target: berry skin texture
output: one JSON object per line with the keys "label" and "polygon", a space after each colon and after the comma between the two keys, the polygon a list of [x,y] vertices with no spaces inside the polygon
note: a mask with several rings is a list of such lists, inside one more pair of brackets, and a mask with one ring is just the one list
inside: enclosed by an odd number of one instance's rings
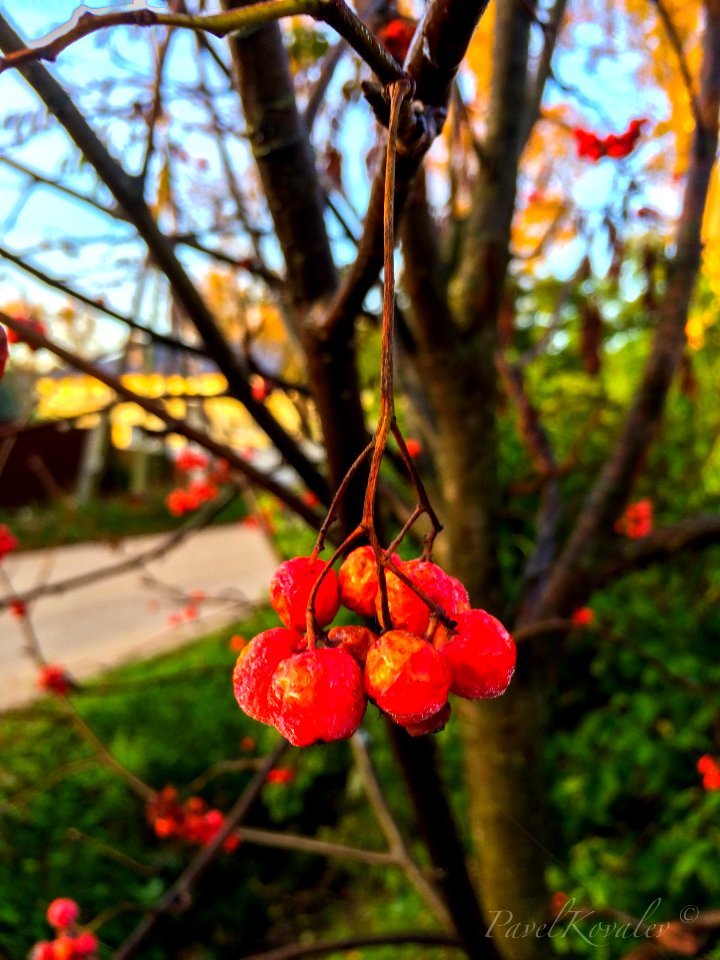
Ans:
{"label": "berry skin texture", "polygon": [[[376,601],[379,589],[378,573],[373,548],[367,545],[353,550],[345,559],[338,572],[341,601],[346,608],[364,617],[375,617]],[[398,565],[402,562],[398,554],[392,554],[392,561]]]}
{"label": "berry skin texture", "polygon": [[74,900],[67,898],[57,898],[49,904],[46,915],[47,921],[51,926],[57,929],[66,928],[72,926],[78,919],[80,912],[79,906]]}
{"label": "berry skin texture", "polygon": [[275,710],[275,724],[280,733],[294,746],[308,746],[318,741],[328,742],[348,738],[356,731],[364,715],[366,707],[362,670],[349,654],[340,649],[322,648],[301,653],[282,661],[272,678],[269,699]]}
{"label": "berry skin texture", "polygon": [[419,724],[436,714],[445,706],[452,678],[450,667],[445,657],[419,636],[404,630],[394,630],[381,635],[369,650],[365,670],[365,690],[378,706],[396,722],[404,726]]}
{"label": "berry skin texture", "polygon": [[373,642],[377,641],[377,635],[368,628],[360,625],[334,626],[328,632],[328,642],[331,646],[339,648],[350,654],[358,663],[361,667],[365,666],[368,651]]}
{"label": "berry skin texture", "polygon": [[[466,589],[460,581],[452,577],[432,562],[415,559],[402,564],[400,568],[415,584],[444,609],[450,617],[456,618],[459,613],[470,608],[469,597]],[[387,580],[388,603],[393,628],[421,635],[427,630],[430,618],[430,608],[400,578],[388,571]],[[380,617],[381,598],[378,591],[375,607]]]}
{"label": "berry skin texture", "polygon": [[418,723],[404,725],[406,732],[411,736],[415,737],[440,732],[446,725],[449,721],[451,712],[451,706],[449,701],[439,712]]}
{"label": "berry skin texture", "polygon": [[[270,603],[284,625],[304,633],[306,623],[306,610],[309,597],[315,583],[327,565],[323,560],[306,557],[295,557],[280,564],[273,575],[270,585]],[[333,620],[340,606],[340,599],[337,576],[334,570],[330,569],[324,578],[317,594],[315,605],[316,620],[320,626],[325,626]]]}
{"label": "berry skin texture", "polygon": [[233,688],[235,697],[241,709],[251,718],[270,725],[274,724],[274,712],[268,701],[269,690],[273,675],[281,662],[289,658],[302,648],[304,640],[296,631],[279,627],[264,631],[251,640],[241,651],[237,659],[233,673]]}
{"label": "berry skin texture", "polygon": [[457,628],[452,634],[442,631],[435,642],[436,648],[445,655],[452,672],[451,692],[466,699],[474,700],[495,698],[505,692],[514,672],[516,660],[516,646],[511,636],[499,621],[483,610],[473,609],[459,614]]}

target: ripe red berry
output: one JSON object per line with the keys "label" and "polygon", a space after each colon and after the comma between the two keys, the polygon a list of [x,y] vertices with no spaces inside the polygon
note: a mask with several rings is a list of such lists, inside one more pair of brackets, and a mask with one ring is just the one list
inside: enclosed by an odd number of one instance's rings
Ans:
{"label": "ripe red berry", "polygon": [[270,770],[266,777],[266,782],[270,784],[281,785],[289,785],[295,778],[295,773],[293,769],[286,767],[277,767]]}
{"label": "ripe red berry", "polygon": [[53,943],[53,954],[54,960],[73,960],[75,953],[75,938],[70,936],[62,936],[57,938]]}
{"label": "ripe red berry", "polygon": [[58,695],[65,695],[72,689],[73,685],[72,681],[62,666],[53,664],[44,666],[40,671],[38,675],[37,684],[40,689],[48,691]]}
{"label": "ripe red berry", "polygon": [[419,724],[440,711],[446,703],[452,677],[450,668],[444,656],[419,636],[404,630],[394,630],[381,635],[368,652],[365,670],[365,690],[378,706],[400,724]]}
{"label": "ripe red berry", "polygon": [[307,746],[318,741],[326,742],[348,738],[357,730],[366,709],[362,670],[349,654],[339,649],[321,648],[298,654],[281,662],[273,676],[269,699],[275,710],[275,724],[280,733],[294,746]]}
{"label": "ripe red berry", "polygon": [[403,62],[406,56],[415,31],[416,25],[414,21],[407,18],[396,17],[379,29],[377,35],[391,54],[399,63]]}
{"label": "ripe red berry", "polygon": [[457,628],[451,635],[444,629],[438,631],[435,640],[435,647],[445,655],[452,671],[451,693],[472,700],[495,698],[506,690],[514,672],[516,660],[516,647],[513,639],[501,623],[484,610],[472,609],[459,614]]}
{"label": "ripe red berry", "polygon": [[[306,609],[313,586],[327,565],[323,560],[306,557],[295,557],[280,564],[273,575],[270,585],[270,602],[282,622],[288,627],[304,632],[306,624]],[[337,576],[334,570],[330,568],[324,578],[317,594],[315,605],[315,613],[318,624],[324,626],[331,622],[339,609],[340,601]]]}
{"label": "ripe red berry", "polygon": [[92,932],[86,931],[77,935],[74,939],[74,956],[80,958],[88,957],[98,951],[99,943],[98,939]]}
{"label": "ripe red berry", "polygon": [[[460,581],[452,577],[432,562],[415,559],[401,565],[401,569],[415,584],[444,609],[450,617],[455,618],[461,612],[470,608],[468,593]],[[430,610],[426,603],[411,590],[399,577],[389,572],[386,579],[387,584],[388,602],[393,629],[398,630],[405,630],[418,635],[424,634],[428,626],[430,618]],[[378,616],[380,616],[381,598],[379,592],[375,602]]]}
{"label": "ripe red berry", "polygon": [[[376,599],[379,587],[378,574],[374,551],[371,546],[365,545],[354,550],[346,557],[338,572],[341,601],[346,608],[364,617],[375,617]],[[392,554],[392,560],[399,566],[402,562],[398,554]]]}
{"label": "ripe red berry", "polygon": [[73,900],[69,898],[57,898],[50,903],[47,910],[46,917],[49,924],[55,928],[65,928],[74,924],[78,919],[80,912],[78,904]]}
{"label": "ripe red berry", "polygon": [[55,960],[54,944],[48,941],[41,941],[35,944],[30,955],[30,960]]}
{"label": "ripe red berry", "polygon": [[368,650],[372,643],[377,639],[377,635],[367,628],[360,625],[344,625],[331,628],[328,633],[328,642],[331,646],[339,648],[350,654],[363,668],[365,664]]}
{"label": "ripe red berry", "polygon": [[404,724],[405,729],[410,736],[420,736],[440,732],[446,725],[450,719],[451,709],[449,701],[438,713],[432,715],[425,720],[412,724]]}
{"label": "ripe red berry", "polygon": [[268,702],[268,692],[273,675],[279,664],[300,650],[304,642],[302,637],[294,631],[284,628],[273,628],[259,634],[243,647],[237,659],[233,673],[233,684],[234,694],[240,708],[250,717],[264,723],[272,725],[274,721],[274,713]]}
{"label": "ripe red berry", "polygon": [[6,525],[0,523],[0,562],[4,557],[4,556],[16,549],[18,545],[18,540],[10,531]]}

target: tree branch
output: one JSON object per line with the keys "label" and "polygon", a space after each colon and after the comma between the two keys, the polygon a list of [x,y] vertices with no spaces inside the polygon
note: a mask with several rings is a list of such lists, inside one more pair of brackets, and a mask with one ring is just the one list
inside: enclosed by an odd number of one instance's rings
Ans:
{"label": "tree branch", "polygon": [[86,360],[56,344],[27,325],[12,318],[0,311],[0,322],[20,334],[25,341],[35,348],[45,348],[57,356],[70,366],[78,369],[108,386],[119,396],[136,404],[149,412],[165,423],[171,432],[184,436],[220,458],[227,460],[230,465],[259,487],[273,494],[289,507],[313,529],[318,529],[321,521],[317,513],[292,491],[271,477],[258,470],[240,456],[231,448],[214,440],[207,434],[170,415],[163,404],[153,399],[142,396],[124,385],[122,381]]}
{"label": "tree branch", "polygon": [[[327,483],[319,471],[261,402],[254,400],[246,374],[217,325],[213,316],[175,254],[173,244],[159,229],[143,197],[142,186],[137,177],[131,177],[106,149],[64,90],[42,65],[31,61],[20,65],[21,73],[65,129],[113,195],[146,244],[153,260],[167,278],[177,300],[197,329],[211,355],[226,378],[230,394],[241,401],[286,460],[300,475],[308,487],[323,501],[328,497]],[[23,43],[4,18],[0,15],[0,48],[6,51],[23,50]],[[269,4],[286,0],[268,0]]]}
{"label": "tree branch", "polygon": [[434,945],[460,949],[464,949],[459,941],[446,935],[438,934],[424,934],[413,932],[405,934],[380,934],[376,936],[361,936],[329,941],[319,941],[314,943],[296,944],[278,948],[259,954],[247,955],[241,960],[288,960],[337,952],[345,952],[358,949],[388,946],[421,945]]}
{"label": "tree branch", "polygon": [[707,0],[700,93],[698,99],[700,124],[694,130],[686,187],[676,234],[675,253],[668,263],[667,291],[657,308],[658,320],[645,370],[612,453],[597,479],[582,509],[566,547],[556,564],[541,600],[539,616],[568,613],[593,580],[593,572],[607,547],[608,535],[626,503],[636,474],[659,427],[667,395],[685,345],[685,327],[690,301],[700,268],[702,219],[718,144],[718,112],[720,108],[720,0]]}

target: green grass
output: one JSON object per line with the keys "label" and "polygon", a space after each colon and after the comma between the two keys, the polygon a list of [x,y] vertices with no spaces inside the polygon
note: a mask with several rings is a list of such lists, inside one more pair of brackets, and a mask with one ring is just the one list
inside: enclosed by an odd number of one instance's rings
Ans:
{"label": "green grass", "polygon": [[[34,942],[50,936],[43,917],[49,900],[68,895],[80,902],[83,922],[105,917],[98,930],[105,958],[128,936],[142,915],[172,883],[196,851],[180,843],[156,839],[146,820],[145,805],[118,776],[104,766],[49,696],[28,708],[4,714],[0,721],[0,954],[0,960],[24,957]],[[123,667],[95,680],[72,698],[81,715],[117,759],[155,789],[174,783],[184,797],[197,794],[222,810],[228,810],[252,772],[222,768],[222,761],[259,758],[277,742],[276,732],[247,718],[236,708],[229,680],[236,653],[228,648],[233,631],[249,637],[277,622],[272,611],[267,610],[167,655]],[[191,910],[164,923],[142,954],[144,960],[224,960],[296,940],[348,936],[357,933],[433,928],[431,918],[400,872],[242,843],[237,852],[220,856],[198,889]],[[297,773],[290,786],[268,785],[250,818],[250,825],[286,830],[381,849],[385,843],[350,767],[350,751],[346,742],[302,750],[291,749],[283,763]],[[366,727],[381,773],[393,782],[392,761],[378,717],[368,714]],[[429,960],[442,960],[458,954],[433,948],[369,950],[361,955],[377,960],[406,955]],[[399,795],[391,799],[402,820],[408,820]],[[239,746],[245,737],[252,737],[256,746],[248,753]]]}

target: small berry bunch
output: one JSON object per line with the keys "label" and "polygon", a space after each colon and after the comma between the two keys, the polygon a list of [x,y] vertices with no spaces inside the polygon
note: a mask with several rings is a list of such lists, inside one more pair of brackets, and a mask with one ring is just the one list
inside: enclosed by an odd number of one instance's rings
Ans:
{"label": "small berry bunch", "polygon": [[46,914],[48,923],[55,929],[56,937],[51,941],[39,941],[33,948],[30,954],[30,960],[95,960],[99,946],[98,938],[90,931],[78,931],[77,924],[80,912],[78,904],[74,900],[67,898],[59,898],[51,901]]}
{"label": "small berry bunch", "polygon": [[[189,843],[206,846],[213,840],[225,823],[225,815],[219,810],[211,808],[202,798],[192,796],[181,804],[176,788],[169,785],[155,795],[148,805],[147,815],[156,835],[161,838],[179,837]],[[223,843],[223,849],[232,853],[238,846],[241,838],[236,834],[230,834]]]}
{"label": "small berry bunch", "polygon": [[[368,545],[351,550],[338,571],[316,557],[297,557],[280,564],[270,584],[271,603],[284,626],[267,630],[255,637],[241,650],[232,676],[236,702],[248,716],[273,726],[296,747],[351,737],[363,719],[368,699],[412,735],[437,732],[449,719],[449,693],[471,700],[493,698],[505,692],[514,671],[516,654],[514,642],[502,624],[484,610],[471,609],[465,586],[429,560],[417,559],[403,563],[395,553],[388,558],[383,590],[374,549]],[[374,622],[374,629],[358,624],[323,629],[335,618],[340,606]]]}
{"label": "small berry bunch", "polygon": [[653,531],[653,505],[651,500],[644,499],[629,505],[615,525],[615,531],[632,539],[638,539],[646,537]]}
{"label": "small berry bunch", "polygon": [[621,134],[610,134],[602,138],[595,133],[581,128],[577,128],[573,130],[578,158],[585,158],[594,163],[605,157],[620,159],[627,157],[636,147],[640,137],[642,126],[648,122],[645,118],[631,120],[625,131]]}
{"label": "small berry bunch", "polygon": [[186,477],[186,486],[177,488],[171,491],[166,498],[165,503],[171,515],[180,516],[196,510],[204,503],[215,499],[219,491],[219,486],[229,480],[229,464],[224,460],[220,460],[212,467],[207,455],[202,452],[186,446],[178,455],[174,461],[175,469]]}
{"label": "small berry bunch", "polygon": [[715,759],[709,755],[704,755],[697,761],[697,769],[703,778],[703,786],[705,790],[710,791],[720,790],[720,767]]}

